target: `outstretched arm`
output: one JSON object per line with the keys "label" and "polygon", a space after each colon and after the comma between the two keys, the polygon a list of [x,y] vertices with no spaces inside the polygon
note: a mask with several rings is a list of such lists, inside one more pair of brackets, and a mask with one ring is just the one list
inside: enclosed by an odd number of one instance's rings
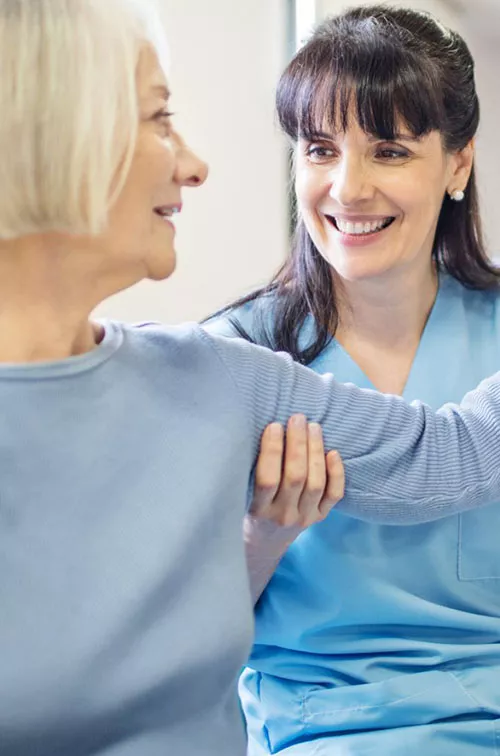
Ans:
{"label": "outstretched arm", "polygon": [[257,440],[269,421],[285,422],[294,413],[304,413],[309,420],[321,423],[326,449],[338,449],[344,463],[346,478],[346,493],[336,508],[360,519],[389,524],[408,524],[431,521],[500,500],[500,374],[493,376],[464,398],[460,406],[447,405],[436,412],[418,401],[410,405],[400,398],[337,383],[331,375],[321,376],[295,363],[289,357],[234,339],[207,337],[230,372],[244,403]]}

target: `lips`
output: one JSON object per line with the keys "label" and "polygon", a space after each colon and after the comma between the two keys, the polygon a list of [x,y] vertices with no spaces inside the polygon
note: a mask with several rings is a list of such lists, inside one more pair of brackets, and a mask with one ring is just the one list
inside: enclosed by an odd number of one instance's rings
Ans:
{"label": "lips", "polygon": [[180,213],[182,206],[180,205],[165,205],[159,206],[154,208],[154,212],[158,215],[163,218],[170,218]]}

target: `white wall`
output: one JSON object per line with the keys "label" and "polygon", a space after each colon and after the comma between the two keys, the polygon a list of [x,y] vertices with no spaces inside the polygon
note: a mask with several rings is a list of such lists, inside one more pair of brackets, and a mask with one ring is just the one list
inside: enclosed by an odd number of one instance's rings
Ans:
{"label": "white wall", "polygon": [[286,1],[282,0],[161,0],[171,52],[170,85],[173,91],[173,110],[178,113],[177,123],[190,142],[211,165],[211,173],[205,188],[185,192],[185,209],[177,222],[178,269],[171,279],[162,283],[143,283],[114,297],[98,310],[98,315],[132,320],[151,319],[172,323],[202,317],[226,302],[269,278],[282,261],[287,245],[286,162],[284,144],[274,123],[274,90],[279,75],[286,62]]}
{"label": "white wall", "polygon": [[[481,104],[481,124],[477,142],[477,164],[480,195],[488,249],[493,257],[500,258],[500,227],[497,222],[500,197],[500,184],[498,178],[500,171],[500,143],[498,139],[498,124],[500,120],[500,99],[498,81],[500,66],[500,0],[394,0],[394,5],[406,6],[429,11],[435,14],[445,24],[458,31],[466,40],[476,61],[476,81]],[[374,0],[316,0],[317,14],[318,20],[329,14],[337,13],[346,8],[355,5],[372,5]]]}

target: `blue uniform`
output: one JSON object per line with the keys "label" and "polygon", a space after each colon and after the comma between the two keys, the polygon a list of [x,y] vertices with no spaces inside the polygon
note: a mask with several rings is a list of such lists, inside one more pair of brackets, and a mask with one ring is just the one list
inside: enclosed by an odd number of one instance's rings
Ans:
{"label": "blue uniform", "polygon": [[[310,528],[289,548],[256,609],[256,639],[249,665],[241,678],[240,691],[248,725],[251,756],[279,753],[288,756],[464,756],[500,753],[500,503],[430,523],[402,527],[360,521],[334,510],[326,521]],[[450,277],[442,277],[436,302],[430,315],[403,395],[408,401],[421,400],[435,409],[447,402],[457,402],[483,379],[497,370],[500,363],[500,295],[468,290]],[[310,367],[320,373],[332,372],[337,380],[374,389],[367,377],[338,343],[333,341]],[[237,313],[242,324],[252,333],[255,305],[248,305]],[[300,337],[309,340],[313,325],[309,321]],[[213,330],[229,332],[224,322],[214,322]]]}

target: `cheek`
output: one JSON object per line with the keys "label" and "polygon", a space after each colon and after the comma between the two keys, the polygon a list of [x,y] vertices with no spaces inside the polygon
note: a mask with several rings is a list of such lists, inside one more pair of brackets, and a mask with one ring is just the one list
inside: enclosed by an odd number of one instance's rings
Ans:
{"label": "cheek", "polygon": [[420,188],[417,182],[413,191],[408,191],[404,194],[399,194],[399,203],[407,219],[420,226],[423,233],[431,228],[438,218],[441,210],[443,200],[444,196],[436,191],[436,185],[432,186],[420,185]]}
{"label": "cheek", "polygon": [[162,184],[166,186],[173,181],[176,167],[176,159],[174,150],[169,140],[160,139],[157,135],[150,135],[149,140],[144,140],[138,149],[134,160],[133,169],[139,182],[144,186],[148,186],[154,191],[158,184]]}
{"label": "cheek", "polygon": [[171,182],[174,178],[176,167],[176,156],[170,141],[160,141],[153,157],[153,161],[155,165],[158,178],[164,182]]}
{"label": "cheek", "polygon": [[328,193],[328,188],[325,181],[310,171],[304,170],[296,173],[295,190],[298,207],[309,212],[314,211],[317,205]]}
{"label": "cheek", "polygon": [[380,189],[403,214],[408,221],[419,219],[427,219],[427,223],[432,223],[433,219],[440,213],[446,187],[446,182],[442,171],[436,170],[429,170],[428,166],[419,166],[399,174],[395,171],[391,180],[386,176],[385,181],[380,183]]}

